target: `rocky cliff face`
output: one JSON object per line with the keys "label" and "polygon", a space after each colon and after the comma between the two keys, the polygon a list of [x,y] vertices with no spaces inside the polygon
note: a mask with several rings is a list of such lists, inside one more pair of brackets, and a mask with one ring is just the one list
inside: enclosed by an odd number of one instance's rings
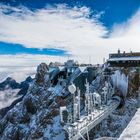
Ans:
{"label": "rocky cliff face", "polygon": [[64,139],[64,134],[62,130],[62,126],[61,126],[59,121],[60,119],[58,113],[59,115],[59,109],[60,101],[57,97],[54,90],[52,91],[47,88],[49,83],[48,66],[44,63],[43,63],[38,66],[35,80],[33,81],[27,93],[22,100],[22,101],[17,104],[9,111],[7,113],[4,117],[4,118],[0,120],[0,134],[1,140],[14,140],[41,139],[39,138],[48,140],[49,139],[53,140],[54,139],[58,140],[59,139]]}
{"label": "rocky cliff face", "polygon": [[[1,140],[57,140],[64,140],[65,138],[64,132],[61,124],[60,123],[59,109],[60,105],[64,104],[64,100],[62,98],[67,91],[59,84],[57,84],[52,87],[51,84],[48,65],[44,64],[46,63],[41,63],[37,68],[37,72],[34,80],[32,81],[28,90],[24,97],[9,110],[5,116],[1,119],[0,120],[0,136]],[[113,112],[109,117],[104,120],[102,124],[101,123],[98,130],[98,125],[90,134],[92,139],[96,137],[97,138],[103,136],[105,136],[118,137],[124,128],[132,117],[136,110],[136,100],[131,99],[127,99],[127,102],[122,112],[118,111]],[[93,86],[97,86],[100,84],[97,82],[92,82],[93,85],[92,89],[97,89]],[[100,77],[97,77],[97,81],[101,81]],[[62,81],[58,81],[58,83],[60,82]]]}

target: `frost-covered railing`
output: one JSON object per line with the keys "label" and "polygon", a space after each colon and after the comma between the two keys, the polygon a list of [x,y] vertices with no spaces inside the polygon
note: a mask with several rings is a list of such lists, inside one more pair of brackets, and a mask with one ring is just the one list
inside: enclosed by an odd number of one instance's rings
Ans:
{"label": "frost-covered railing", "polygon": [[81,116],[80,120],[77,121],[72,124],[69,124],[65,125],[64,129],[66,130],[69,136],[69,140],[78,140],[80,138],[86,139],[83,137],[87,132],[87,136],[89,140],[88,130],[89,131],[92,129],[104,119],[119,106],[120,102],[119,100],[111,100],[110,104],[105,106],[101,106],[101,108],[100,109],[96,109],[87,116]]}

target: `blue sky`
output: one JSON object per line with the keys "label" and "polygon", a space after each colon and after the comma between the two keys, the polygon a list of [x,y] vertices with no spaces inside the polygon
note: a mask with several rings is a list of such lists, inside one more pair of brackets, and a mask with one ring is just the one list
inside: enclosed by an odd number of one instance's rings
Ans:
{"label": "blue sky", "polygon": [[54,55],[58,56],[56,55],[61,56],[66,55],[64,50],[49,48],[40,49],[36,48],[27,48],[23,46],[18,44],[14,44],[8,43],[0,42],[0,52],[1,56],[3,54],[7,55],[5,54],[10,54],[14,55],[19,54],[33,54],[48,55]]}
{"label": "blue sky", "polygon": [[[139,30],[137,30],[139,23],[139,17],[140,0],[74,0],[12,0],[1,0],[0,6],[0,13],[2,18],[0,20],[0,55],[19,55],[23,54],[40,55],[48,55],[61,56],[65,55],[70,54],[74,56],[93,56],[94,60],[96,53],[99,54],[100,61],[102,57],[107,57],[108,53],[114,52],[119,48],[126,51],[130,50],[139,51],[138,44],[140,44],[138,39],[137,39],[140,34]],[[129,42],[131,37],[133,41]],[[105,35],[108,38],[104,38]],[[136,35],[136,37],[132,35]],[[132,43],[135,42],[136,44]]]}
{"label": "blue sky", "polygon": [[34,10],[44,8],[46,5],[51,4],[49,5],[60,4],[64,4],[64,3],[68,5],[69,6],[74,7],[72,6],[77,6],[81,7],[82,6],[86,6],[90,8],[94,11],[93,14],[97,12],[97,13],[103,11],[104,11],[104,14],[100,20],[102,23],[110,29],[113,25],[113,24],[117,23],[121,23],[127,20],[139,9],[140,5],[140,0],[103,0],[5,0],[0,0],[5,4],[9,4],[16,7],[20,5],[24,5],[24,6],[29,8],[30,9]]}

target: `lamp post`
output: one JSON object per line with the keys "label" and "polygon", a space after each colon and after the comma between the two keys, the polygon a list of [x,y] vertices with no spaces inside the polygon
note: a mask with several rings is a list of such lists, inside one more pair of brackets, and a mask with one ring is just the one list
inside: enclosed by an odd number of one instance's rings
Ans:
{"label": "lamp post", "polygon": [[76,118],[76,115],[74,110],[75,110],[74,106],[75,102],[75,96],[76,88],[74,84],[70,84],[72,85],[68,86],[68,89],[72,96],[73,101],[72,104],[71,108],[71,112],[72,116],[71,114],[72,118],[72,123],[74,123]]}

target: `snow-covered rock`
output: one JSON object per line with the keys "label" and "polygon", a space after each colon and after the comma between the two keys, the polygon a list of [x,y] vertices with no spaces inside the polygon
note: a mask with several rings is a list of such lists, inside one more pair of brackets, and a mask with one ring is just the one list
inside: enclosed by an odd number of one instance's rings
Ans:
{"label": "snow-covered rock", "polygon": [[37,70],[36,78],[32,83],[29,88],[27,94],[23,97],[22,101],[18,103],[9,111],[7,113],[0,121],[0,134],[1,140],[13,140],[17,139],[24,140],[31,139],[29,140],[36,139],[44,139],[49,140],[47,139],[56,140],[59,138],[63,138],[64,140],[64,133],[61,126],[60,121],[59,112],[59,108],[61,101],[58,98],[58,92],[62,92],[62,87],[56,85],[52,91],[47,89],[44,85],[44,82],[46,85],[46,78],[45,78],[48,71],[48,69],[47,65],[43,63],[44,64],[40,64]]}
{"label": "snow-covered rock", "polygon": [[42,85],[45,84],[45,83],[48,79],[48,73],[49,69],[47,64],[45,63],[41,63],[37,68],[37,72],[35,78],[36,82],[38,85]]}

